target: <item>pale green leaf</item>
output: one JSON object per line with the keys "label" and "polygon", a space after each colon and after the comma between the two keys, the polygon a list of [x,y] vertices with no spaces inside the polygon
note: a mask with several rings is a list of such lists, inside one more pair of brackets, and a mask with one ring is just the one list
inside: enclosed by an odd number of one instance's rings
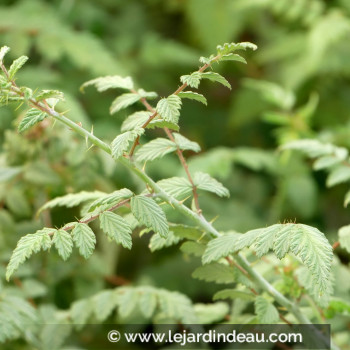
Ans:
{"label": "pale green leaf", "polygon": [[151,115],[151,113],[147,111],[139,111],[130,115],[126,118],[122,124],[121,129],[122,132],[129,131],[133,130],[133,129],[142,127],[149,118]]}
{"label": "pale green leaf", "polygon": [[163,211],[157,203],[152,199],[147,197],[141,196],[136,196],[131,198],[131,211],[138,221],[154,231],[156,233],[163,237],[167,237],[169,230],[169,228],[166,217]]}
{"label": "pale green leaf", "polygon": [[198,189],[207,191],[212,192],[216,194],[221,197],[229,197],[230,195],[229,190],[223,186],[220,182],[213,178],[209,175],[205,173],[200,172],[196,172],[194,175],[194,179],[193,180]]}
{"label": "pale green leaf", "polygon": [[150,161],[163,157],[163,156],[176,150],[177,148],[176,144],[172,141],[164,138],[157,138],[153,140],[140,147],[136,153],[135,156],[138,161]]}
{"label": "pale green leaf", "polygon": [[213,298],[214,302],[215,300],[230,299],[237,300],[235,299],[240,299],[248,301],[251,301],[255,299],[255,298],[254,294],[238,290],[234,289],[224,289],[214,294]]}
{"label": "pale green leaf", "polygon": [[93,306],[93,310],[96,318],[99,322],[102,322],[107,319],[116,308],[119,302],[119,295],[113,290],[104,290],[94,295],[89,301],[92,306]]}
{"label": "pale green leaf", "polygon": [[332,167],[333,166],[342,162],[342,160],[336,157],[332,156],[322,156],[314,162],[313,167],[314,170],[320,170]]}
{"label": "pale green leaf", "polygon": [[338,232],[339,238],[339,242],[341,247],[345,249],[350,253],[350,225],[348,225],[340,228]]}
{"label": "pale green leaf", "polygon": [[148,129],[161,128],[167,128],[172,130],[179,131],[179,125],[175,123],[168,121],[165,120],[161,118],[157,118],[157,119],[152,120],[147,126]]}
{"label": "pale green leaf", "polygon": [[347,207],[350,202],[350,191],[348,191],[345,196],[344,201],[344,207]]}
{"label": "pale green leaf", "polygon": [[191,91],[184,91],[186,92],[181,92],[177,95],[181,98],[185,98],[197,101],[202,103],[206,105],[207,105],[207,101],[205,97],[201,94]]}
{"label": "pale green leaf", "polygon": [[113,101],[111,106],[110,109],[110,113],[113,114],[121,110],[130,106],[140,100],[140,96],[138,94],[132,93],[126,93],[119,96]]}
{"label": "pale green leaf", "polygon": [[227,284],[235,282],[233,273],[233,269],[230,266],[219,263],[213,263],[198,267],[192,274],[192,277],[209,282],[213,282],[221,284]]}
{"label": "pale green leaf", "polygon": [[70,316],[72,320],[75,325],[79,325],[81,326],[87,323],[93,312],[93,304],[90,299],[83,299],[81,300],[76,301],[71,305],[70,312]]}
{"label": "pale green leaf", "polygon": [[1,167],[0,170],[0,182],[4,182],[10,180],[22,172],[22,167]]}
{"label": "pale green leaf", "polygon": [[177,145],[181,150],[191,150],[195,152],[200,152],[201,149],[199,145],[195,142],[189,140],[185,137],[178,133],[173,133],[174,138]]}
{"label": "pale green leaf", "polygon": [[261,324],[268,324],[277,323],[279,320],[279,315],[278,311],[275,306],[263,297],[258,295],[255,301],[255,311],[258,317]]}
{"label": "pale green leaf", "polygon": [[215,303],[205,304],[199,303],[194,305],[194,307],[195,313],[198,319],[198,323],[201,324],[214,324],[219,322],[223,320],[229,313],[230,312],[228,303],[223,302],[219,302]]}
{"label": "pale green leaf", "polygon": [[217,48],[217,53],[221,55],[226,55],[235,51],[242,50],[250,49],[255,51],[257,48],[258,47],[254,44],[249,42],[243,42],[239,43],[226,43],[222,45],[218,45]]}
{"label": "pale green leaf", "polygon": [[148,92],[142,89],[138,89],[137,91],[138,95],[142,98],[154,99],[154,98],[158,97],[158,94],[155,92]]}
{"label": "pale green leaf", "polygon": [[43,228],[45,229],[40,230],[33,234],[29,234],[21,238],[18,243],[10,259],[6,272],[6,279],[9,280],[11,276],[25,260],[29,258],[33,253],[37,253],[41,250],[48,250],[51,246],[51,240],[50,235],[56,231],[55,229]]}
{"label": "pale green leaf", "polygon": [[197,72],[194,72],[189,75],[184,75],[180,77],[180,81],[184,84],[186,84],[191,87],[196,88],[199,86],[201,78],[202,77],[200,72],[196,71]]}
{"label": "pale green leaf", "polygon": [[119,306],[118,311],[120,317],[125,318],[129,316],[138,304],[139,295],[135,289],[133,288],[124,288],[123,291],[118,294],[118,302]]}
{"label": "pale green leaf", "polygon": [[217,82],[221,84],[230,89],[231,89],[231,85],[230,84],[224,77],[219,74],[215,72],[204,72],[206,73],[201,73],[201,77],[204,79],[207,79],[212,81]]}
{"label": "pale green leaf", "polygon": [[326,183],[327,187],[331,187],[341,183],[346,182],[350,180],[350,167],[344,165],[340,165],[330,172],[329,176],[327,178]]}
{"label": "pale green leaf", "polygon": [[106,194],[101,196],[89,205],[88,212],[90,212],[94,210],[98,207],[102,207],[102,206],[107,209],[117,204],[121,201],[125,199],[127,199],[133,196],[133,192],[126,188],[124,188],[113,192],[109,194]]}
{"label": "pale green leaf", "polygon": [[110,76],[100,77],[86,82],[81,86],[81,90],[83,91],[85,87],[93,85],[100,92],[106,91],[108,89],[115,88],[119,88],[129,90],[133,89],[133,82],[131,78],[132,77],[127,77],[123,78],[123,77],[115,75],[116,76]]}
{"label": "pale green leaf", "polygon": [[119,135],[112,141],[111,145],[112,157],[116,159],[117,159],[123,156],[124,152],[128,150],[130,142],[133,142],[139,136],[143,134],[144,130],[143,128],[138,128],[133,130],[125,132]]}
{"label": "pale green leaf", "polygon": [[96,240],[95,234],[87,224],[79,223],[78,224],[77,223],[72,231],[73,240],[78,248],[81,255],[86,259],[88,259],[92,254],[95,248]]}
{"label": "pale green leaf", "polygon": [[106,211],[101,214],[99,218],[100,220],[100,224],[101,228],[107,235],[109,237],[126,248],[131,249],[132,245],[132,241],[131,237],[132,231],[128,223],[120,216],[112,212]]}
{"label": "pale green leaf", "polygon": [[10,50],[11,49],[7,46],[3,46],[2,48],[1,46],[0,53],[0,63],[2,63],[5,56]]}
{"label": "pale green leaf", "polygon": [[8,75],[10,80],[13,80],[16,74],[26,62],[28,59],[28,57],[26,56],[22,56],[13,61],[13,62],[10,67],[8,71]]}
{"label": "pale green leaf", "polygon": [[171,196],[179,200],[182,200],[191,195],[193,189],[191,184],[188,179],[181,177],[172,177],[170,178],[164,179],[157,182],[158,185],[167,193]]}
{"label": "pale green leaf", "polygon": [[18,132],[22,132],[30,128],[36,124],[44,120],[47,116],[47,114],[37,109],[33,108],[29,110],[28,110],[25,115],[23,119],[21,121],[18,127]]}
{"label": "pale green leaf", "polygon": [[78,193],[72,194],[68,194],[64,196],[54,198],[54,199],[48,202],[43,206],[39,209],[38,214],[39,214],[44,210],[53,208],[58,206],[62,206],[70,208],[76,206],[77,206],[85,202],[91,201],[101,197],[105,195],[105,193],[103,192],[97,191],[91,192],[83,191]]}
{"label": "pale green leaf", "polygon": [[151,251],[152,252],[163,249],[163,248],[168,247],[169,247],[178,243],[178,242],[182,239],[174,235],[174,233],[170,231],[167,236],[166,238],[161,236],[157,233],[153,234],[153,235],[150,241],[149,247]]}
{"label": "pale green leaf", "polygon": [[181,245],[180,249],[183,253],[196,256],[196,257],[200,257],[203,255],[206,248],[206,245],[197,242],[191,241],[186,241],[188,242],[185,242]]}
{"label": "pale green leaf", "polygon": [[55,90],[43,90],[36,94],[35,98],[37,101],[41,101],[46,99],[53,98],[60,100],[64,100],[64,95],[61,91]]}
{"label": "pale green leaf", "polygon": [[157,305],[157,298],[155,292],[150,288],[146,287],[142,287],[142,289],[138,301],[139,306],[140,310],[145,317],[148,318],[152,317]]}
{"label": "pale green leaf", "polygon": [[205,243],[207,242],[207,239],[205,235],[202,230],[197,227],[187,226],[188,225],[175,224],[177,225],[171,224],[170,229],[173,233],[179,237],[184,238],[189,240],[198,241]]}
{"label": "pale green leaf", "polygon": [[166,98],[163,98],[157,103],[156,110],[161,117],[166,121],[168,121],[177,124],[178,122],[182,102],[180,97],[176,95],[171,95]]}
{"label": "pale green leaf", "polygon": [[223,55],[220,59],[220,61],[235,61],[240,62],[246,64],[247,64],[247,61],[241,56],[237,54],[229,53],[231,54]]}
{"label": "pale green leaf", "polygon": [[58,253],[62,258],[63,260],[67,260],[70,255],[71,255],[73,246],[73,240],[71,234],[63,230],[56,230],[54,234],[52,241],[58,251]]}

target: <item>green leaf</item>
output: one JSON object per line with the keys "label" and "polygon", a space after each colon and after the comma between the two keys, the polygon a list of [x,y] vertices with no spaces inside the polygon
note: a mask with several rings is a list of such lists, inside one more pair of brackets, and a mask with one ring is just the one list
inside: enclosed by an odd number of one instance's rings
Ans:
{"label": "green leaf", "polygon": [[189,240],[198,241],[205,243],[207,242],[207,239],[204,234],[203,231],[196,227],[178,224],[174,225],[175,224],[170,224],[170,229],[173,233],[179,237],[184,238]]}
{"label": "green leaf", "polygon": [[232,268],[230,266],[219,263],[214,263],[198,267],[192,274],[192,277],[209,282],[213,282],[221,284],[227,284],[235,282]]}
{"label": "green leaf", "polygon": [[130,142],[134,142],[136,138],[144,133],[144,129],[142,128],[138,128],[133,130],[125,132],[117,136],[112,142],[111,146],[112,156],[113,158],[117,159],[123,156],[124,152],[127,151],[129,146]]}
{"label": "green leaf", "polygon": [[170,231],[167,236],[166,238],[165,238],[161,236],[157,233],[153,234],[153,235],[150,241],[149,247],[151,251],[152,252],[163,249],[163,248],[168,247],[169,247],[178,243],[178,242],[182,239],[176,236]]}
{"label": "green leaf", "polygon": [[243,300],[250,301],[254,300],[255,298],[254,294],[246,292],[233,289],[224,289],[214,294],[213,298],[214,302],[216,300],[228,299],[232,299],[234,300],[239,299]]}
{"label": "green leaf", "polygon": [[0,53],[0,63],[2,63],[5,56],[10,50],[11,49],[7,46],[3,46],[2,48],[1,46]]}
{"label": "green leaf", "polygon": [[193,178],[194,183],[197,187],[199,189],[215,193],[216,194],[221,197],[229,197],[230,195],[229,190],[223,186],[220,182],[213,178],[209,175],[205,173],[200,172],[196,172],[194,175],[194,180]]}
{"label": "green leaf", "polygon": [[87,323],[93,312],[93,304],[90,299],[84,299],[76,301],[71,305],[70,313],[70,316],[74,324],[79,326],[76,328],[80,328],[83,325]]}
{"label": "green leaf", "polygon": [[38,101],[44,100],[46,99],[53,98],[61,100],[64,100],[64,94],[61,92],[57,90],[43,90],[36,94],[36,95],[35,99]]}
{"label": "green leaf", "polygon": [[147,111],[139,111],[130,115],[126,118],[122,124],[121,129],[122,132],[133,130],[133,129],[142,127],[147,120],[148,120],[151,115],[151,113]]}
{"label": "green leaf", "polygon": [[336,185],[350,180],[350,167],[344,165],[340,165],[330,172],[329,176],[327,178],[326,183],[327,187],[331,187]]}
{"label": "green leaf", "polygon": [[177,124],[179,119],[181,106],[182,102],[180,97],[176,95],[171,95],[166,98],[163,98],[157,103],[156,110],[161,117],[166,121],[168,121]]}
{"label": "green leaf", "polygon": [[176,150],[177,148],[176,144],[170,140],[163,138],[156,138],[139,148],[135,155],[137,160],[140,161],[150,161],[163,157],[163,156]]}
{"label": "green leaf", "polygon": [[223,55],[220,59],[220,61],[235,61],[240,62],[246,64],[247,64],[247,61],[241,56],[240,55],[231,53],[232,54]]}
{"label": "green leaf", "polygon": [[129,289],[124,288],[122,293],[119,294],[119,298],[118,302],[119,306],[118,311],[120,317],[125,318],[129,316],[138,304],[139,295],[135,289],[133,288],[127,288]]}
{"label": "green leaf", "polygon": [[229,306],[227,303],[221,302],[216,302],[218,303],[202,304],[195,304],[194,307],[195,313],[198,319],[198,323],[201,324],[210,324],[217,323],[221,321],[230,313]]}
{"label": "green leaf", "polygon": [[315,291],[315,295],[320,295],[329,293],[331,289],[331,264],[333,256],[333,251],[331,246],[323,233],[313,227],[301,224],[277,224],[265,228],[252,230],[242,235],[233,234],[219,237],[210,241],[202,259],[204,263],[208,263],[234,253],[246,247],[254,246],[257,256],[260,257],[265,254],[271,249],[275,252],[277,257],[281,259],[289,252],[295,254],[305,265],[311,273],[311,277]]}
{"label": "green leaf", "polygon": [[107,235],[109,237],[126,248],[131,249],[132,245],[132,241],[131,237],[132,231],[130,225],[120,216],[112,212],[106,211],[101,214],[99,218],[100,220],[100,227]]}
{"label": "green leaf", "polygon": [[201,73],[201,77],[204,79],[207,79],[216,82],[220,83],[230,89],[231,89],[231,85],[230,84],[224,77],[217,73],[213,72],[204,72],[206,73]]}
{"label": "green leaf", "polygon": [[338,232],[339,238],[339,242],[341,247],[345,249],[350,253],[350,225],[348,225],[340,228]]}
{"label": "green leaf", "polygon": [[110,114],[113,114],[123,109],[128,107],[137,102],[140,100],[140,96],[138,94],[132,93],[126,93],[119,96],[113,101],[111,106],[110,109]]}
{"label": "green leaf", "polygon": [[46,113],[42,112],[41,111],[34,108],[28,110],[25,115],[23,119],[21,121],[18,127],[18,132],[22,132],[30,128],[36,124],[42,121],[48,116]]}
{"label": "green leaf", "polygon": [[171,177],[173,178],[169,178],[158,181],[157,184],[167,193],[175,198],[179,200],[183,200],[184,199],[192,194],[192,186],[188,179],[181,177]]}
{"label": "green leaf", "polygon": [[158,97],[158,94],[155,92],[148,92],[142,89],[138,89],[137,92],[141,98],[144,98],[153,99]]}
{"label": "green leaf", "polygon": [[63,260],[67,260],[70,255],[71,255],[73,246],[73,240],[71,234],[63,230],[56,230],[54,234],[52,241],[55,245],[56,249],[57,249],[59,254],[62,258]]}
{"label": "green leaf", "polygon": [[157,298],[155,293],[152,288],[142,287],[142,291],[140,296],[139,297],[138,301],[140,310],[145,317],[148,318],[152,317],[157,305]]}
{"label": "green leaf", "polygon": [[263,297],[261,296],[257,296],[255,302],[255,311],[258,317],[261,324],[266,324],[277,323],[279,320],[279,314],[275,306]]}
{"label": "green leaf", "polygon": [[9,280],[11,276],[25,260],[29,258],[33,253],[37,253],[41,250],[48,250],[51,246],[52,241],[51,240],[50,235],[56,231],[55,229],[43,228],[45,229],[39,230],[33,234],[29,234],[21,238],[18,243],[10,259],[6,272],[6,279]]}
{"label": "green leaf", "polygon": [[109,317],[118,305],[119,301],[119,295],[113,290],[105,290],[95,294],[89,301],[91,305],[92,303],[94,313],[96,318],[99,322],[102,322]]}
{"label": "green leaf", "polygon": [[12,80],[13,80],[16,74],[26,62],[28,59],[28,57],[26,56],[22,56],[15,60],[14,60],[10,67],[8,71],[9,79]]}
{"label": "green leaf", "polygon": [[218,45],[217,48],[217,53],[221,55],[226,55],[235,51],[242,50],[251,49],[255,51],[257,48],[258,47],[254,44],[249,42],[243,42],[239,43],[226,43],[222,45]]}
{"label": "green leaf", "polygon": [[81,204],[88,201],[94,200],[101,197],[105,195],[105,193],[103,192],[98,191],[90,192],[83,191],[78,193],[72,194],[68,194],[64,196],[58,197],[48,202],[38,210],[38,215],[44,210],[53,208],[59,206],[63,206],[69,208],[80,205]]}
{"label": "green leaf", "polygon": [[348,191],[345,196],[344,203],[344,207],[347,207],[350,202],[350,191]]}
{"label": "green leaf", "polygon": [[163,211],[160,207],[155,201],[150,198],[143,196],[136,196],[131,198],[131,210],[133,214],[139,222],[143,224],[147,227],[153,230],[161,236],[166,238],[169,232],[169,228],[166,217]]}
{"label": "green leaf", "polygon": [[177,145],[181,150],[191,150],[195,152],[200,152],[201,149],[199,145],[195,142],[193,142],[189,140],[185,137],[178,133],[173,133],[174,138]]}
{"label": "green leaf", "polygon": [[133,192],[126,188],[124,188],[113,192],[112,193],[101,196],[92,203],[90,205],[88,209],[89,213],[90,212],[94,210],[98,207],[104,206],[102,207],[106,208],[109,208],[117,204],[122,200],[127,199],[133,196]]}
{"label": "green leaf", "polygon": [[317,171],[318,170],[320,170],[332,167],[333,166],[340,163],[342,160],[333,156],[323,156],[316,160],[313,165],[313,169]]}
{"label": "green leaf", "polygon": [[205,97],[201,94],[191,91],[184,91],[186,92],[181,92],[177,95],[181,98],[185,98],[197,101],[202,103],[205,105],[207,105],[207,101]]}
{"label": "green leaf", "polygon": [[119,88],[129,90],[133,89],[133,82],[131,77],[126,77],[124,78],[120,76],[114,75],[116,76],[110,76],[100,77],[86,82],[82,85],[80,89],[83,91],[85,87],[93,85],[100,92],[106,91],[108,89],[115,88]]}
{"label": "green leaf", "polygon": [[159,118],[151,121],[147,126],[147,128],[151,129],[158,128],[167,128],[172,130],[179,131],[179,126],[176,124],[165,120],[161,118]]}
{"label": "green leaf", "polygon": [[200,81],[202,77],[200,72],[196,71],[197,72],[194,72],[189,75],[184,75],[180,77],[180,81],[184,84],[186,84],[191,87],[196,88],[198,88]]}
{"label": "green leaf", "polygon": [[4,182],[10,180],[22,172],[22,167],[1,167],[0,170],[0,182]]}
{"label": "green leaf", "polygon": [[93,232],[90,227],[86,224],[81,223],[77,223],[72,231],[73,240],[78,248],[81,255],[86,259],[88,259],[92,254],[95,248],[96,240],[95,234]]}
{"label": "green leaf", "polygon": [[206,248],[206,245],[196,242],[190,241],[186,241],[188,242],[184,242],[181,246],[180,249],[183,253],[200,257],[203,255]]}

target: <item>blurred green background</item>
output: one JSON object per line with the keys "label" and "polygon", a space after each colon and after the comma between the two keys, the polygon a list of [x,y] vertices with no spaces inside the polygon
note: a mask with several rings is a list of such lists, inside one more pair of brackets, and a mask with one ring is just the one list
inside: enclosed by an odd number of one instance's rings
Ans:
{"label": "blurred green background", "polygon": [[[250,41],[258,45],[259,51],[243,53],[249,64],[223,62],[215,69],[227,78],[233,90],[204,81],[200,90],[208,98],[208,107],[185,101],[180,123],[182,134],[202,145],[202,154],[189,154],[190,168],[207,172],[219,179],[231,192],[230,199],[218,199],[211,195],[201,195],[200,202],[207,219],[215,219],[217,229],[243,231],[287,220],[305,223],[319,228],[334,243],[338,227],[349,223],[348,209],[343,207],[343,197],[348,188],[345,184],[327,190],[324,172],[313,173],[309,162],[299,155],[288,153],[280,155],[276,150],[281,144],[294,139],[315,137],[350,148],[350,44],[350,2],[346,0],[122,0],[76,1],[2,0],[0,8],[0,44],[12,47],[8,60],[25,54],[31,58],[19,75],[18,83],[36,89],[57,89],[64,92],[67,101],[58,106],[71,118],[108,142],[119,133],[122,121],[133,109],[110,116],[108,109],[117,92],[110,90],[101,94],[90,88],[83,94],[78,89],[84,81],[105,75],[132,76],[139,87],[166,97],[180,85],[179,76],[196,70],[199,66],[198,58],[215,52],[216,45],[228,42]],[[0,272],[2,281],[6,264],[19,238],[24,234],[33,232],[43,226],[59,226],[79,216],[79,209],[55,209],[36,218],[35,214],[38,208],[50,199],[70,192],[97,190],[109,192],[124,187],[142,191],[142,185],[124,169],[95,149],[87,151],[84,141],[63,126],[43,123],[25,135],[18,135],[16,127],[25,109],[8,106],[0,109],[0,168],[10,166],[18,170],[12,177],[0,177]],[[134,249],[130,252],[110,244],[100,234],[97,253],[87,262],[76,255],[64,264],[54,253],[35,256],[21,268],[11,287],[14,294],[64,310],[75,300],[90,296],[104,288],[131,283],[151,285],[185,293],[196,302],[208,302],[219,287],[190,278],[199,260],[186,257],[175,247],[151,254],[148,249],[149,237],[135,234]],[[169,156],[147,165],[147,170],[156,180],[182,173],[177,157]],[[349,262],[349,255],[340,249],[338,255],[345,264]],[[169,212],[170,221],[184,222],[182,218]],[[148,137],[164,136],[160,131],[153,131]]]}

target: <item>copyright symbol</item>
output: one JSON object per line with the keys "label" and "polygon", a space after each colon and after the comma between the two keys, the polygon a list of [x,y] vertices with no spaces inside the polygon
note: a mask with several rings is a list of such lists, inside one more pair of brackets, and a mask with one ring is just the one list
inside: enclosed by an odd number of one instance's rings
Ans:
{"label": "copyright symbol", "polygon": [[108,333],[107,337],[109,341],[114,343],[119,341],[121,337],[120,333],[118,331],[114,330],[113,330]]}

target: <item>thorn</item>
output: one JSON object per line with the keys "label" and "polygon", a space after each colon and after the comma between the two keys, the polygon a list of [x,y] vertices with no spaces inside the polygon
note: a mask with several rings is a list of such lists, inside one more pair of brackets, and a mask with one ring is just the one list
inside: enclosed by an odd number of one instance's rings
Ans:
{"label": "thorn", "polygon": [[193,195],[190,195],[188,196],[182,200],[178,202],[181,204],[182,204]]}
{"label": "thorn", "polygon": [[218,219],[219,215],[218,215],[212,219],[209,223],[213,224],[211,223],[213,223]]}

